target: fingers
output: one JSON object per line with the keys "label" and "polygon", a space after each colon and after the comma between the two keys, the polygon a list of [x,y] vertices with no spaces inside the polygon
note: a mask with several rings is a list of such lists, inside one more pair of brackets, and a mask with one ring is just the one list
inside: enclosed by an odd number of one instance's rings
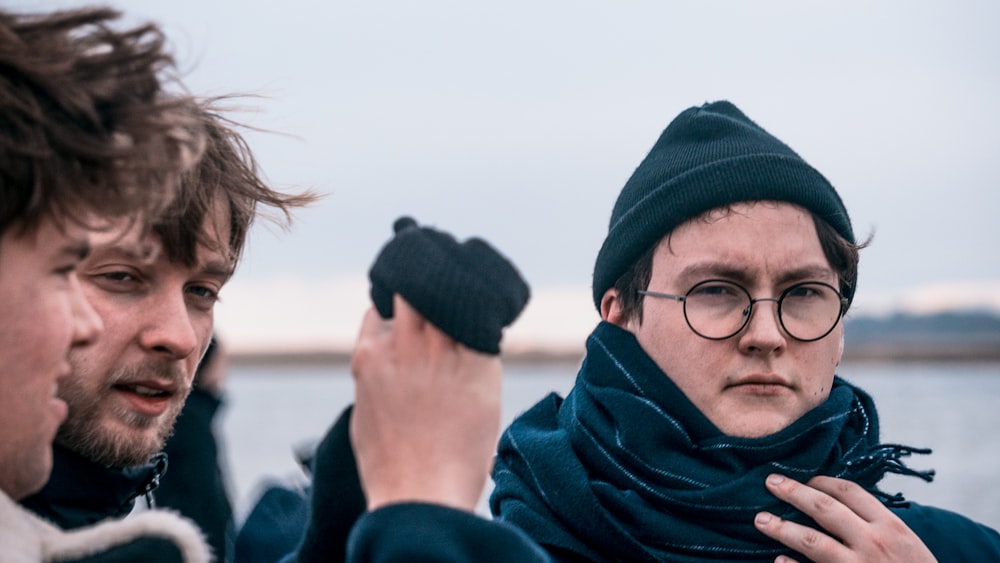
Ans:
{"label": "fingers", "polygon": [[808,486],[824,493],[848,507],[852,512],[868,522],[874,522],[889,514],[882,502],[855,482],[827,476],[817,476],[808,481]]}
{"label": "fingers", "polygon": [[364,316],[359,331],[357,340],[360,341],[369,339],[375,337],[381,332],[385,330],[386,320],[381,318],[377,311],[374,307],[369,307]]}
{"label": "fingers", "polygon": [[[792,505],[815,520],[826,531],[842,539],[866,521],[846,504],[822,490],[812,487],[812,480],[808,486],[780,475],[770,475],[765,483],[769,491],[778,498]],[[854,483],[838,480],[858,489],[877,503],[877,500]],[[809,541],[820,542],[811,538],[805,538]]]}
{"label": "fingers", "polygon": [[825,476],[816,476],[806,484],[778,475],[770,475],[765,482],[768,490],[778,498],[794,506],[812,518],[827,532],[850,544],[859,539],[858,532],[865,529],[862,524],[877,522],[880,518],[894,517],[877,498],[856,483],[842,479]]}
{"label": "fingers", "polygon": [[759,513],[755,519],[755,526],[763,533],[815,561],[833,561],[842,560],[849,555],[849,551],[842,542],[828,534],[841,538],[844,534],[857,529],[866,523],[862,518],[836,499],[825,492],[779,475],[770,475],[765,483],[769,491],[778,498],[790,504],[815,520],[824,530],[819,530],[782,519],[770,513]]}
{"label": "fingers", "polygon": [[409,332],[419,333],[423,329],[426,322],[424,318],[399,294],[393,294],[393,301],[394,321],[404,333]]}
{"label": "fingers", "polygon": [[385,353],[385,351],[379,349],[379,341],[391,328],[390,322],[382,318],[374,307],[370,307],[364,315],[356,340],[351,362],[352,374],[356,380],[361,374],[363,366],[367,365],[373,358]]}
{"label": "fingers", "polygon": [[[755,526],[759,531],[793,550],[806,556],[813,561],[844,561],[850,553],[843,544],[818,530],[786,520],[768,512],[762,512],[757,514],[754,521]],[[778,563],[787,563],[795,560],[785,556],[780,556],[774,560]]]}
{"label": "fingers", "polygon": [[386,319],[382,318],[375,307],[369,307],[362,320],[357,339],[358,342],[369,341],[395,329],[402,334],[419,334],[428,324],[424,318],[404,299],[396,293],[393,297],[393,308],[394,314],[392,318]]}
{"label": "fingers", "polygon": [[406,301],[401,295],[394,294],[394,311],[393,330],[401,348],[410,358],[422,358],[433,363],[447,359],[454,348],[458,347],[458,343],[429,321]]}
{"label": "fingers", "polygon": [[874,496],[856,483],[831,477],[818,476],[803,484],[779,475],[769,475],[765,485],[773,495],[797,508],[815,521],[822,529],[817,529],[787,521],[771,513],[761,512],[755,517],[755,525],[759,531],[816,562],[835,561],[935,561],[934,557],[916,534]]}

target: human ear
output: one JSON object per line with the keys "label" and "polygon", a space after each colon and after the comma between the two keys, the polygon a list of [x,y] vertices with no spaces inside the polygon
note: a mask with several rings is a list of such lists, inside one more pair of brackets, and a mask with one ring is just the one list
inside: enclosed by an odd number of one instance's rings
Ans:
{"label": "human ear", "polygon": [[610,287],[604,294],[601,301],[600,311],[602,320],[606,321],[621,327],[626,328],[627,320],[622,313],[621,302],[619,295],[616,289]]}

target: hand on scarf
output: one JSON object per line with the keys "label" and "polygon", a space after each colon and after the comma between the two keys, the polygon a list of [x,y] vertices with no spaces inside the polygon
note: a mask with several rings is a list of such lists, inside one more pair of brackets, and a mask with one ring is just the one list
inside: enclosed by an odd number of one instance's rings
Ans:
{"label": "hand on scarf", "polygon": [[351,439],[369,510],[395,502],[429,502],[471,511],[475,509],[492,465],[500,421],[501,368],[499,356],[476,352],[450,338],[425,319],[398,294],[393,296],[395,313],[393,319],[382,319],[374,308],[369,310],[363,321],[352,362],[352,373],[355,379],[356,401],[350,425]]}
{"label": "hand on scarf", "polygon": [[[823,529],[814,529],[781,519],[777,516],[766,512],[756,515],[755,525],[762,533],[817,562],[859,562],[864,561],[897,562],[935,562],[935,558],[918,536],[876,498],[854,482],[825,476],[818,476],[803,484],[791,479],[771,474],[766,481],[766,488],[778,498],[794,506],[815,520]],[[779,555],[775,563],[788,563],[795,560]]]}

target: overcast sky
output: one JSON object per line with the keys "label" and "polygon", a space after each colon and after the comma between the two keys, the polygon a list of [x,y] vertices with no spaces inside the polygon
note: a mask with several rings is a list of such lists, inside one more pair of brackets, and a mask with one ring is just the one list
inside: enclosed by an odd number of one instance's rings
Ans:
{"label": "overcast sky", "polygon": [[[938,2],[916,0],[815,2],[792,0],[743,2],[695,1],[358,1],[135,0],[117,3],[132,19],[157,21],[166,28],[190,88],[196,94],[259,94],[236,119],[280,134],[247,133],[268,178],[281,188],[310,187],[328,195],[319,205],[298,214],[292,232],[257,227],[238,275],[224,291],[218,314],[219,330],[238,346],[325,346],[349,342],[366,303],[365,273],[400,215],[407,214],[463,238],[482,235],[518,264],[535,291],[533,301],[509,336],[512,341],[580,342],[598,320],[589,297],[590,274],[617,193],[668,122],[685,107],[727,98],[825,174],[842,194],[859,235],[875,232],[874,244],[862,254],[858,309],[875,311],[889,304],[931,307],[943,300],[1000,304],[1000,33],[1000,5],[995,0]],[[82,6],[65,0],[4,0],[7,7]]]}

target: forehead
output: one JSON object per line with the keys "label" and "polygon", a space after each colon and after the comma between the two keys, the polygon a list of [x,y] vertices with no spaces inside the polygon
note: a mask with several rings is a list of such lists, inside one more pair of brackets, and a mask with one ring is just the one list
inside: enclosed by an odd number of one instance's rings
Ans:
{"label": "forehead", "polygon": [[776,225],[781,224],[787,225],[798,224],[813,226],[812,216],[810,212],[801,206],[786,202],[764,200],[760,201],[739,202],[711,209],[679,224],[668,236],[673,237],[682,236],[691,231],[696,231],[699,236],[711,233],[721,233],[740,234],[770,224]]}
{"label": "forehead", "polygon": [[[194,270],[205,270],[218,275],[230,275],[233,269],[233,264],[228,252],[228,231],[221,227],[216,226],[216,222],[206,217],[200,233],[192,233],[190,256],[186,256],[187,252],[172,252],[164,244],[177,244],[172,240],[166,241],[153,229],[131,220],[117,220],[91,237],[94,256],[105,257],[113,255],[130,262],[152,265],[169,265],[173,267],[184,267]],[[179,255],[185,259],[177,259]]]}
{"label": "forehead", "polygon": [[235,222],[228,199],[224,197],[215,197],[210,200],[198,199],[179,203],[177,208],[170,210],[166,216],[155,222],[153,230],[171,261],[190,266],[196,263],[200,245],[230,256],[234,264],[241,241],[236,238],[240,233],[234,233],[233,226]]}
{"label": "forehead", "polygon": [[712,210],[680,225],[661,242],[655,253],[654,265],[703,274],[737,272],[756,273],[796,270],[807,270],[825,275],[832,272],[821,246],[812,216],[806,209],[788,203],[764,201],[737,204]]}
{"label": "forehead", "polygon": [[43,216],[38,222],[26,227],[22,224],[16,223],[7,228],[0,236],[0,261],[4,268],[18,270],[20,264],[28,262],[42,262],[72,258],[79,259],[86,255],[90,248],[91,234],[90,230],[74,221],[56,218],[51,216]]}

